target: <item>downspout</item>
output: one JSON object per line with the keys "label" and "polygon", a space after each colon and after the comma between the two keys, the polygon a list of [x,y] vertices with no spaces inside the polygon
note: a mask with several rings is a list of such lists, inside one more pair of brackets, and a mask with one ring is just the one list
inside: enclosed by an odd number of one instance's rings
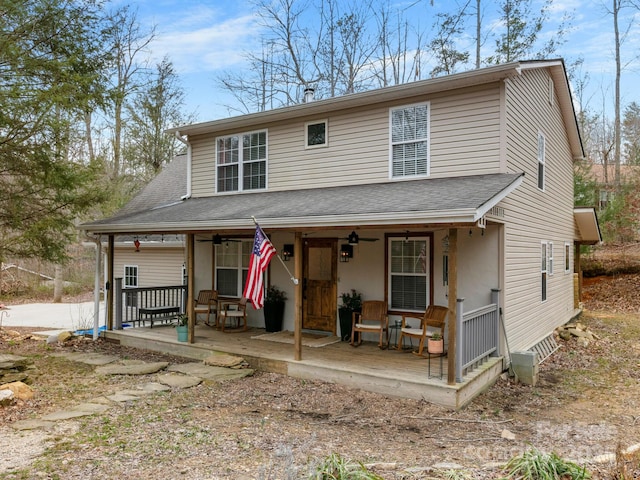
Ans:
{"label": "downspout", "polygon": [[191,145],[189,141],[183,138],[179,131],[175,131],[175,135],[178,140],[187,146],[187,191],[185,195],[181,197],[181,200],[185,200],[191,198],[192,194],[192,149]]}

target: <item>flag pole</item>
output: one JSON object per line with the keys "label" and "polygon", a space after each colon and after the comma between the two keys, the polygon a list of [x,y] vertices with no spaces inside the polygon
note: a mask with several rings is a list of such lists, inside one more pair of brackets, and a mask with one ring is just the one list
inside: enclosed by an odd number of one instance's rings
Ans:
{"label": "flag pole", "polygon": [[[299,281],[300,280],[296,278],[292,275],[290,271],[278,253],[276,256],[280,261],[280,262],[290,277],[291,280],[294,285],[298,285]],[[256,216],[251,216],[251,218],[256,226],[258,226],[258,223],[255,217]]]}

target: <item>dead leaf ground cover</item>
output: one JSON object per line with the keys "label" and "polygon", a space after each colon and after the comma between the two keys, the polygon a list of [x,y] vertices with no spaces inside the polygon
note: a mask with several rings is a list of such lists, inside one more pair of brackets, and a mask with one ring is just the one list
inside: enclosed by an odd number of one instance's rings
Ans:
{"label": "dead leaf ground cover", "polygon": [[[541,366],[539,383],[534,387],[518,384],[506,376],[464,410],[455,412],[421,401],[391,398],[327,383],[298,380],[264,372],[245,379],[223,383],[204,382],[199,387],[159,394],[131,403],[113,406],[107,413],[59,424],[49,433],[15,433],[6,425],[19,419],[34,418],[58,409],[152,379],[126,376],[102,377],[95,375],[91,367],[52,356],[59,350],[98,351],[133,358],[178,362],[187,360],[119,346],[110,342],[79,340],[63,347],[32,340],[0,341],[0,352],[32,356],[38,373],[34,377],[35,399],[0,410],[0,438],[4,440],[0,455],[17,455],[33,450],[34,455],[19,468],[0,473],[2,479],[56,478],[63,479],[108,479],[117,478],[156,479],[306,479],[315,462],[334,452],[365,463],[385,479],[465,478],[492,479],[505,475],[498,466],[532,446],[587,464],[595,479],[619,479],[612,463],[596,462],[597,457],[640,443],[640,317],[632,313],[615,313],[609,299],[614,287],[627,292],[636,288],[635,276],[623,276],[586,285],[588,311],[581,320],[600,338],[586,347],[573,340],[559,342],[562,348]],[[447,477],[453,467],[460,468],[456,477]],[[640,478],[638,467],[631,478]],[[506,430],[516,438],[507,439]],[[638,466],[638,458],[628,464]]]}

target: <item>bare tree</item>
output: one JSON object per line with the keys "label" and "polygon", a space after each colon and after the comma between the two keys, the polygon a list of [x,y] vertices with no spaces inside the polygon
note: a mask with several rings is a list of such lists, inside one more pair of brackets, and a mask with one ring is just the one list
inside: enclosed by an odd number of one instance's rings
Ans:
{"label": "bare tree", "polygon": [[145,72],[146,66],[146,58],[142,58],[155,37],[155,32],[153,28],[148,32],[142,31],[137,19],[137,13],[130,10],[128,5],[114,12],[108,20],[109,25],[107,31],[110,42],[109,46],[112,62],[112,70],[111,105],[113,117],[113,129],[112,152],[113,157],[112,174],[113,179],[118,177],[121,169],[122,151],[123,115],[127,98],[137,90],[140,85],[137,76]]}
{"label": "bare tree", "polygon": [[[632,28],[636,23],[632,15],[621,33],[620,26],[620,14],[625,9],[632,8],[640,11],[640,3],[633,0],[611,0],[611,9],[605,8],[608,14],[612,16],[614,32],[614,41],[616,72],[615,76],[614,111],[615,118],[614,123],[615,147],[614,159],[615,165],[615,181],[616,188],[620,188],[621,139],[621,113],[620,84],[621,72],[628,64],[622,65],[621,49],[628,35]],[[637,53],[633,58],[638,58]]]}
{"label": "bare tree", "polygon": [[125,129],[127,140],[123,158],[135,169],[142,172],[140,180],[145,181],[158,173],[164,165],[172,161],[173,157],[183,148],[183,144],[174,137],[166,134],[165,131],[172,126],[184,124],[194,119],[194,115],[188,116],[183,114],[182,109],[184,102],[184,91],[180,85],[178,77],[170,60],[166,56],[160,63],[156,65],[156,69],[149,80],[139,90],[132,101],[128,102],[126,108],[128,113],[129,121]]}

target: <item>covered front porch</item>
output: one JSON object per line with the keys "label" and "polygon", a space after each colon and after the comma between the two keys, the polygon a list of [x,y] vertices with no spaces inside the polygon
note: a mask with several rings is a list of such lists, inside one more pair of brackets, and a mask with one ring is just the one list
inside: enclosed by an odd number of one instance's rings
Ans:
{"label": "covered front porch", "polygon": [[439,356],[430,359],[414,356],[409,349],[399,351],[394,349],[380,350],[375,343],[366,342],[358,348],[353,348],[346,342],[339,342],[319,347],[302,346],[302,358],[296,361],[294,345],[274,342],[253,338],[265,333],[264,329],[252,328],[244,332],[224,333],[199,323],[194,330],[194,343],[178,342],[175,328],[167,325],[108,331],[104,333],[107,339],[118,341],[121,345],[147,349],[202,360],[215,351],[241,356],[254,368],[302,379],[327,381],[386,395],[418,399],[422,399],[454,409],[462,408],[497,379],[503,370],[502,357],[487,357],[484,362],[468,373],[461,382],[451,384],[447,383],[448,363],[446,356],[441,363]]}

